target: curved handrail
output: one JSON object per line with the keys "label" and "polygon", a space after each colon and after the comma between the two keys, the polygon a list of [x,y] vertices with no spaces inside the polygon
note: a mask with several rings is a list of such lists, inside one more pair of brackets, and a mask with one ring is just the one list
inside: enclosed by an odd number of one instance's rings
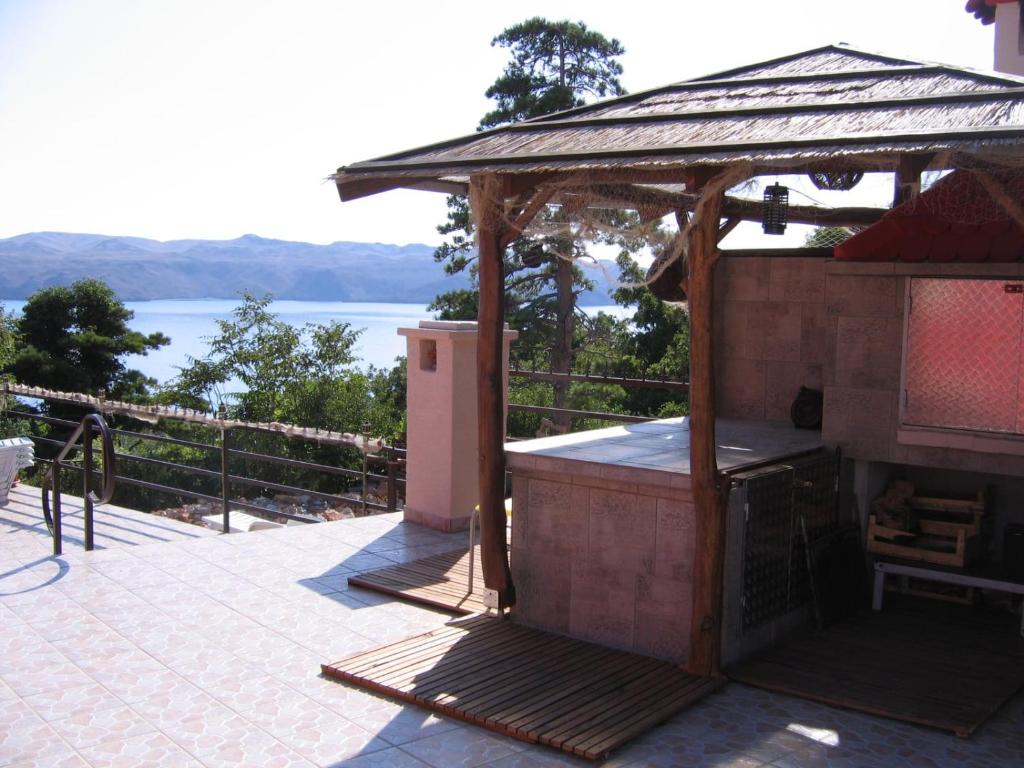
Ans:
{"label": "curved handrail", "polygon": [[[60,516],[60,489],[59,476],[60,468],[68,454],[80,447],[84,453],[83,499],[85,506],[85,545],[87,550],[93,549],[92,514],[92,505],[110,502],[114,494],[116,482],[116,458],[111,431],[101,414],[93,413],[85,416],[72,434],[43,477],[41,491],[44,519],[54,541],[54,554],[61,555]],[[101,436],[103,468],[100,494],[91,490],[93,429]],[[53,507],[51,512],[50,497],[52,489]],[[77,441],[83,438],[80,446]]]}

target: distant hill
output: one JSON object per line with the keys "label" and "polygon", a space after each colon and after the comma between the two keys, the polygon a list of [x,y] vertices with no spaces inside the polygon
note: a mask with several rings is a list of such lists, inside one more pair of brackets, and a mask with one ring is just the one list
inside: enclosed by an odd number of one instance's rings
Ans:
{"label": "distant hill", "polygon": [[[283,300],[419,303],[426,304],[441,292],[469,286],[467,275],[448,276],[433,259],[433,247],[421,244],[401,246],[377,243],[338,242],[324,245],[268,239],[248,234],[233,240],[179,240],[163,242],[143,238],[39,231],[0,240],[0,299],[24,299],[40,288],[66,284],[89,276],[105,281],[123,301],[162,299],[217,298],[233,299],[246,290],[257,295],[268,293]],[[601,283],[595,291],[581,297],[581,304],[610,304],[609,286],[599,270],[588,270],[588,276]],[[603,272],[614,276],[614,265]]]}

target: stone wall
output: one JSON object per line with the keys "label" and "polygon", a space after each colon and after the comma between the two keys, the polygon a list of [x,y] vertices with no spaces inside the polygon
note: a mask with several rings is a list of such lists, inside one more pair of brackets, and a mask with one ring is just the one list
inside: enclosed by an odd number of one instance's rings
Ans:
{"label": "stone wall", "polygon": [[563,463],[557,459],[509,454],[513,474],[513,524],[511,565],[517,590],[514,618],[536,627],[680,663],[686,660],[691,620],[694,513],[688,476],[576,461]]}

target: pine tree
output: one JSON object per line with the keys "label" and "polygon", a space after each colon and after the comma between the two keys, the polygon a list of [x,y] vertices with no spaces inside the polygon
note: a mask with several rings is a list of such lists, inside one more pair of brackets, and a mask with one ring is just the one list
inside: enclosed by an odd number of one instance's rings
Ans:
{"label": "pine tree", "polygon": [[[625,94],[619,80],[623,67],[614,59],[625,52],[620,42],[589,29],[583,22],[553,21],[536,17],[507,28],[492,40],[492,45],[508,49],[512,56],[504,71],[484,94],[496,102],[496,108],[481,118],[480,131],[584,105],[588,99]],[[534,365],[548,365],[555,371],[568,373],[571,369],[576,296],[591,285],[572,263],[585,253],[581,245],[565,237],[523,237],[519,238],[505,253],[506,318],[523,333],[517,346],[519,359]],[[472,237],[472,221],[466,196],[449,196],[447,220],[437,230],[448,238],[434,253],[450,275],[469,269],[475,286],[476,268]],[[476,319],[478,294],[471,289],[441,293],[430,306],[444,319]],[[555,384],[554,406],[566,407],[567,384]],[[541,214],[541,219],[557,220],[557,209]],[[558,426],[567,428],[566,418]]]}

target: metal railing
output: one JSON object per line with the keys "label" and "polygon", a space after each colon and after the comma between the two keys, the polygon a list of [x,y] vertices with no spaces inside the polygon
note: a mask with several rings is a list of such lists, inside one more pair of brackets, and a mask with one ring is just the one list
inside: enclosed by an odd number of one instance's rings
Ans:
{"label": "metal railing", "polygon": [[646,388],[688,391],[690,382],[664,378],[635,378],[597,373],[565,373],[532,369],[511,368],[508,373],[512,377],[527,378],[531,380],[554,383],[561,382],[579,382],[616,385],[628,388]]}
{"label": "metal railing", "polygon": [[657,417],[645,417],[626,414],[569,409],[546,406],[523,405],[510,402],[508,406],[509,411],[537,414],[547,416],[555,416],[562,414],[574,417],[628,423],[641,423],[654,421]]}
{"label": "metal railing", "polygon": [[[587,383],[620,386],[629,389],[659,389],[677,391],[689,391],[689,382],[662,378],[632,378],[604,373],[565,373],[532,369],[510,368],[508,376],[551,384],[564,383]],[[622,423],[641,423],[655,420],[657,417],[640,416],[629,414],[561,408],[546,406],[520,404],[509,402],[508,407],[510,412],[527,413],[551,417],[564,416]]]}
{"label": "metal railing", "polygon": [[[85,419],[102,421],[105,436],[160,443],[200,451],[210,457],[210,463],[217,463],[216,469],[202,467],[115,450],[111,439],[110,460],[104,459],[103,468],[117,483],[171,496],[209,503],[218,506],[222,514],[221,529],[230,533],[230,511],[237,510],[304,523],[322,522],[315,514],[296,514],[232,498],[232,488],[243,487],[298,495],[342,505],[357,506],[363,514],[373,511],[388,512],[397,510],[400,491],[406,483],[399,474],[405,462],[403,449],[385,446],[379,454],[363,454],[362,467],[357,470],[240,449],[232,447],[232,432],[245,430],[241,427],[217,429],[219,440],[212,444],[157,434],[107,427],[100,414],[91,414]],[[232,472],[232,460],[236,463],[273,465],[360,480],[361,488],[357,498],[336,493],[329,493],[259,478],[246,473]],[[114,466],[133,465],[175,472],[212,481],[218,489],[217,495],[183,487],[167,485],[116,472]],[[74,421],[9,408],[3,412],[6,416],[59,427],[75,427]],[[62,463],[69,449],[63,449],[56,460],[48,460],[37,455],[37,461],[50,467],[45,476],[50,477],[54,465],[81,472],[87,476],[94,474],[88,450],[82,466]],[[387,494],[384,504],[367,499],[370,483],[386,484]],[[64,442],[40,435],[30,435],[38,446],[64,446]],[[372,471],[382,467],[384,473]]]}
{"label": "metal railing", "polygon": [[[102,416],[98,414],[88,414],[81,421],[58,454],[50,463],[49,469],[44,475],[41,485],[42,504],[44,519],[53,539],[53,555],[62,555],[61,500],[60,471],[66,459],[71,452],[79,447],[78,441],[81,437],[83,488],[83,520],[85,549],[90,552],[94,547],[93,505],[110,502],[116,487],[116,460],[111,431]],[[94,471],[93,450],[94,428],[102,440],[102,481],[99,495],[93,492],[92,485]],[[49,502],[52,494],[52,510]]]}

